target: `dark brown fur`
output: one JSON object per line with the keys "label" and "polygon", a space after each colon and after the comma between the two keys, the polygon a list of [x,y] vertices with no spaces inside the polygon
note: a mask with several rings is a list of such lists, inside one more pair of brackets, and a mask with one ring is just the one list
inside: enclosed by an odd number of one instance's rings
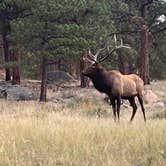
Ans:
{"label": "dark brown fur", "polygon": [[143,81],[140,77],[135,74],[125,75],[121,74],[120,72],[115,70],[109,71],[108,71],[101,66],[101,65],[96,62],[95,63],[83,71],[83,74],[91,79],[93,83],[95,88],[102,93],[103,93],[107,94],[110,99],[112,105],[114,117],[115,122],[116,120],[116,115],[118,116],[118,120],[119,120],[120,108],[121,103],[121,99],[125,99],[129,100],[130,104],[133,108],[133,112],[130,121],[132,121],[134,117],[137,110],[137,106],[135,102],[135,96],[137,96],[140,103],[144,118],[144,121],[146,121],[145,110],[143,104],[143,85],[144,87]]}

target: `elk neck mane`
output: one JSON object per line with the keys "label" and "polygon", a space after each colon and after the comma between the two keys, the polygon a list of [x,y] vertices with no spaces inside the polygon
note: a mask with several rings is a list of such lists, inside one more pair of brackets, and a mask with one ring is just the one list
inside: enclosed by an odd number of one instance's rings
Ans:
{"label": "elk neck mane", "polygon": [[108,71],[102,67],[100,67],[99,71],[94,75],[91,77],[90,78],[92,81],[95,88],[99,91],[103,93],[107,93],[111,91],[112,88],[110,82],[112,81],[110,76],[113,75],[118,75],[122,74],[120,72],[115,70],[109,71]]}

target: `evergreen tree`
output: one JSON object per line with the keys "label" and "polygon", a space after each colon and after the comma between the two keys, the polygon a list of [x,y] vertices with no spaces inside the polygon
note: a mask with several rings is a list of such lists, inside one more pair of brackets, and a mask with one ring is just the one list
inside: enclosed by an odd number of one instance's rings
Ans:
{"label": "evergreen tree", "polygon": [[165,1],[157,0],[134,1],[124,0],[118,0],[114,7],[114,8],[118,9],[114,12],[114,16],[116,29],[115,33],[116,33],[127,41],[126,43],[130,42],[130,44],[140,55],[141,56],[136,59],[140,59],[139,66],[141,66],[141,76],[146,84],[149,83],[150,76],[149,75],[149,60],[152,56],[149,57],[149,54],[154,51],[152,51],[151,39],[150,34],[155,40],[155,36],[156,34],[164,32],[166,27],[165,25],[165,21],[164,19],[162,24],[159,20],[160,17],[165,15],[166,4]]}
{"label": "evergreen tree", "polygon": [[[32,16],[28,18],[24,19],[24,21],[19,21],[15,22],[15,32],[21,32],[23,35],[18,35],[19,39],[23,43],[25,48],[32,53],[45,61],[52,59],[54,60],[60,57],[61,58],[67,59],[68,63],[70,59],[79,59],[83,51],[89,48],[93,48],[100,47],[103,43],[103,41],[107,38],[109,30],[112,25],[111,21],[108,18],[108,12],[110,12],[107,4],[99,1],[95,5],[91,2],[87,1],[79,1],[77,2],[73,1],[45,0],[35,0],[36,4],[32,10]],[[43,82],[45,79],[43,77]],[[44,67],[42,67],[45,71]],[[43,76],[47,74],[43,74]],[[107,8],[107,10],[104,9]]]}
{"label": "evergreen tree", "polygon": [[[0,34],[2,37],[2,45],[4,57],[5,62],[8,63],[10,60],[10,44],[8,43],[11,43],[10,39],[10,35],[12,31],[13,30],[11,25],[13,21],[19,18],[23,18],[29,15],[29,6],[31,3],[31,1],[27,2],[26,0],[1,0],[0,3]],[[10,67],[6,67],[6,76],[5,80],[8,81],[11,79]],[[15,78],[14,76],[13,78]]]}

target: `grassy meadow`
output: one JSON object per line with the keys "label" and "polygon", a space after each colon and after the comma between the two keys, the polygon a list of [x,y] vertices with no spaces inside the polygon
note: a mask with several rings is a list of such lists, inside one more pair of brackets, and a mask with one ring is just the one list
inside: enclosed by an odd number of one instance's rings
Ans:
{"label": "grassy meadow", "polygon": [[153,112],[148,111],[147,114],[148,119],[146,124],[144,123],[140,107],[132,124],[128,123],[131,115],[131,111],[122,108],[121,113],[121,124],[114,123],[110,106],[103,105],[90,100],[83,100],[74,105],[66,105],[49,102],[45,104],[31,101],[23,102],[12,102],[1,100],[0,103],[0,166],[53,166],[57,165],[68,166],[145,166],[166,166],[166,119],[154,118],[157,111],[164,113],[165,110],[157,110]]}

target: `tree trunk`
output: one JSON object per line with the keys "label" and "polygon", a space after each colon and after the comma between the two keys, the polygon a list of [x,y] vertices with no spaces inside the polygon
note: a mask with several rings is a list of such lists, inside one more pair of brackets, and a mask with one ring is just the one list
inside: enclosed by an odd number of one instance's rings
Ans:
{"label": "tree trunk", "polygon": [[80,63],[76,62],[77,63],[73,63],[71,66],[71,71],[72,75],[75,79],[79,79],[80,73]]}
{"label": "tree trunk", "polygon": [[12,68],[12,82],[13,86],[15,84],[20,84],[20,53],[18,48],[16,48],[13,53],[12,55],[12,59],[13,61],[18,63],[18,65]]}
{"label": "tree trunk", "polygon": [[58,60],[54,65],[54,70],[60,70],[61,62],[61,60]]}
{"label": "tree trunk", "polygon": [[84,88],[89,87],[89,81],[88,77],[84,76],[82,73],[82,71],[89,65],[82,59],[86,57],[87,57],[87,52],[84,52],[82,55],[80,62],[80,72],[81,86],[80,84],[81,88]]}
{"label": "tree trunk", "polygon": [[[141,77],[143,80],[145,85],[146,84],[150,84],[149,67],[149,29],[147,24],[146,26],[146,23],[141,26]],[[147,8],[149,4],[153,3],[153,0],[141,0],[141,17],[145,20],[147,13]]]}
{"label": "tree trunk", "polygon": [[53,71],[60,70],[61,62],[61,60],[56,60],[58,61],[53,60],[49,60],[46,62],[48,62],[47,66],[48,64],[48,69],[49,71]]}
{"label": "tree trunk", "polygon": [[46,58],[47,57],[43,56],[42,61],[42,72],[41,85],[40,100],[40,102],[46,102],[47,87],[47,78],[46,71],[46,67],[47,63],[46,65],[47,61],[46,63]]}
{"label": "tree trunk", "polygon": [[149,34],[149,30],[147,25],[143,25],[141,31],[141,77],[143,80],[145,85],[146,84],[150,84],[149,69],[149,39],[148,41]]}
{"label": "tree trunk", "polygon": [[42,65],[40,61],[40,64],[38,64],[37,79],[40,80],[41,80],[42,76]]}
{"label": "tree trunk", "polygon": [[[9,58],[10,60],[9,55],[9,46],[7,38],[7,34],[5,33],[3,33],[2,36],[3,46],[3,50],[5,63],[9,62]],[[10,69],[11,68],[7,67],[5,69],[5,79],[6,81],[10,81],[11,80],[11,76]]]}

